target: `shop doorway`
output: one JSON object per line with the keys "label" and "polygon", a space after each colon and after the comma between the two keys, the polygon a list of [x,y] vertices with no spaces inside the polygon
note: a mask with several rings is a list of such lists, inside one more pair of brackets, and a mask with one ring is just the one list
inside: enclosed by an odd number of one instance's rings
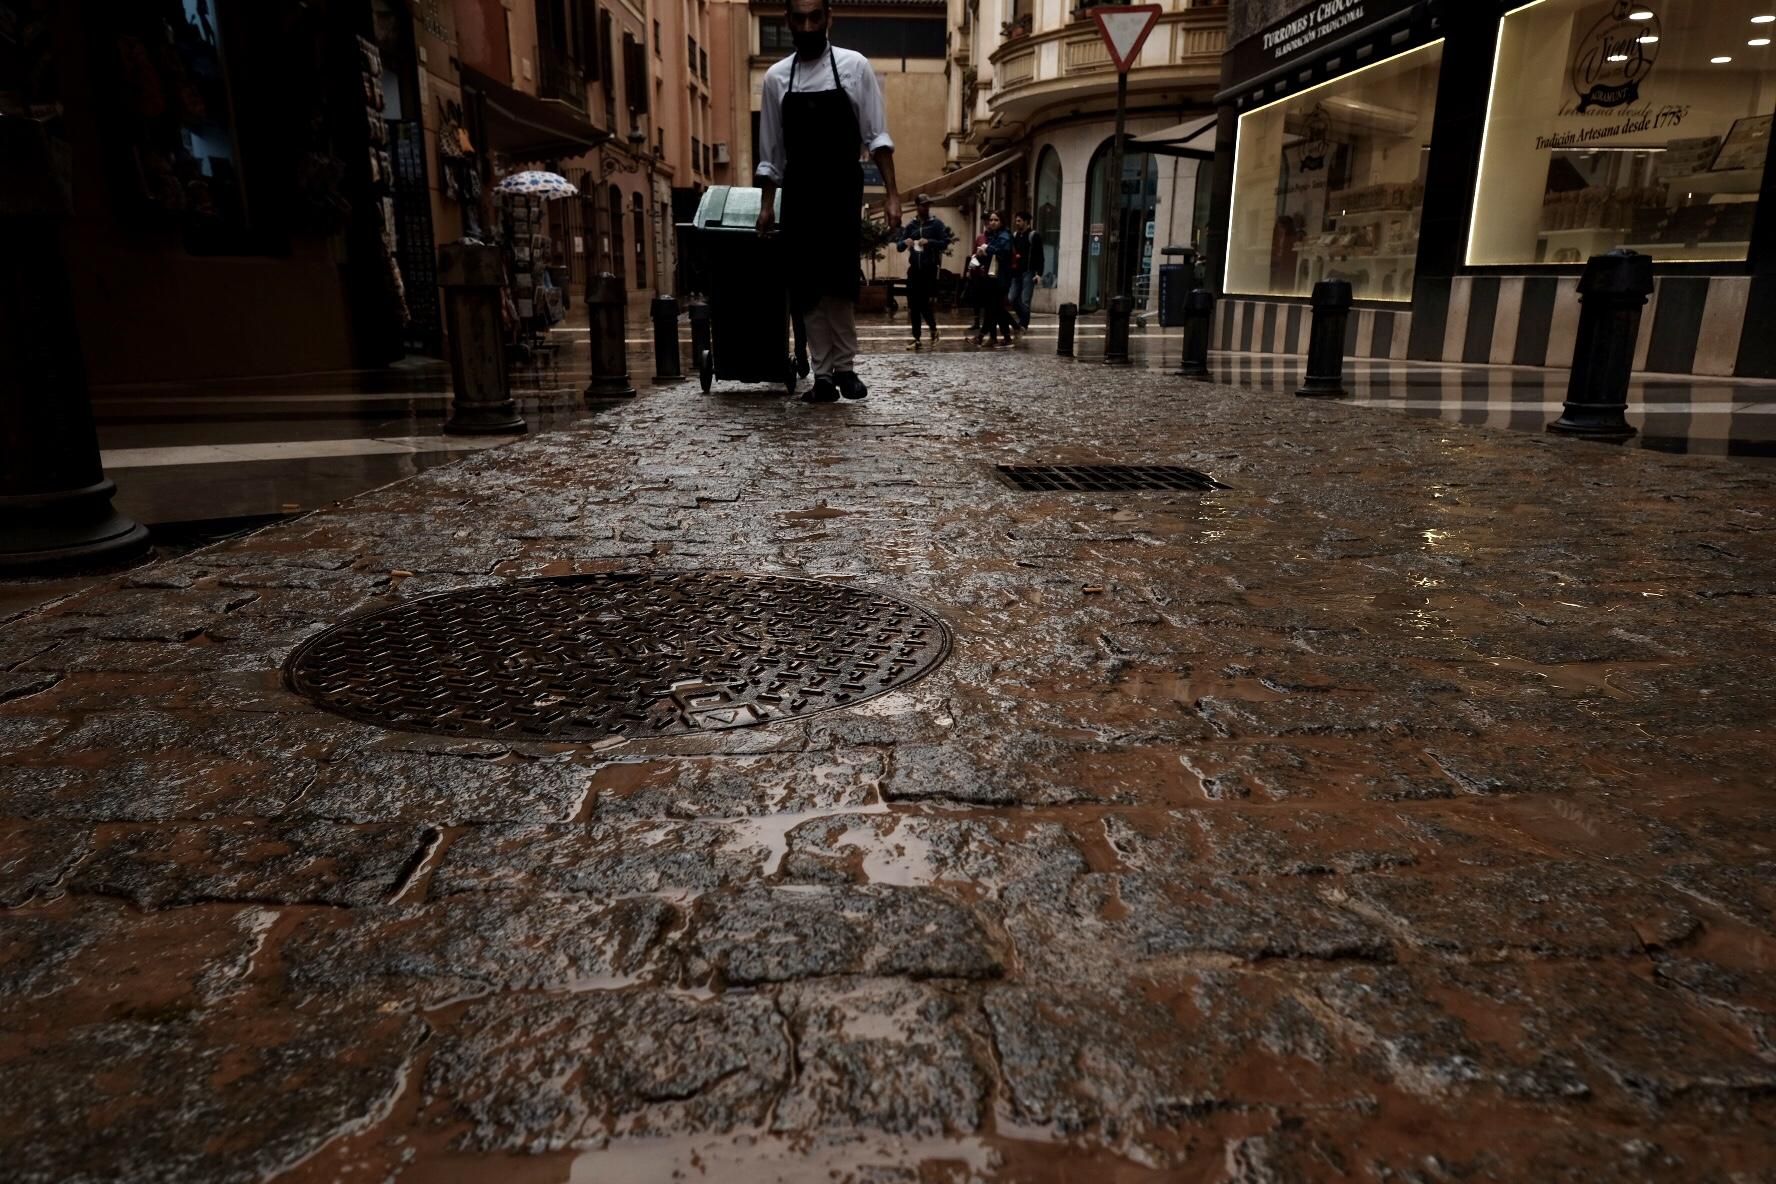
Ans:
{"label": "shop doorway", "polygon": [[617,278],[621,287],[627,287],[627,264],[625,255],[624,206],[622,191],[616,186],[610,185],[607,193],[611,232],[611,246],[612,272]]}
{"label": "shop doorway", "polygon": [[[1122,174],[1116,193],[1110,195],[1107,174],[1113,137],[1106,138],[1093,155],[1088,169],[1080,299],[1082,310],[1102,309],[1110,296],[1123,292],[1134,297],[1137,309],[1146,307],[1152,271],[1158,184],[1158,171],[1153,154],[1137,150],[1130,137],[1125,135]],[[1116,219],[1122,242],[1117,277],[1105,276],[1111,217]]]}

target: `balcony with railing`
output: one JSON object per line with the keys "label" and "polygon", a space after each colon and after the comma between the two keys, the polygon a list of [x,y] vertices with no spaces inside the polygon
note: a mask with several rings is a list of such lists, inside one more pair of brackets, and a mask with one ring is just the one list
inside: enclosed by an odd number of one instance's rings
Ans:
{"label": "balcony with railing", "polygon": [[[993,75],[988,104],[998,124],[1027,120],[1051,106],[1094,101],[1115,93],[1115,67],[1088,10],[1088,5],[1074,9],[1067,24],[1006,40],[992,53]],[[1162,15],[1130,76],[1131,90],[1215,89],[1219,82],[1220,60],[1226,44],[1226,4],[1193,3]]]}
{"label": "balcony with railing", "polygon": [[588,112],[585,78],[581,66],[566,54],[540,48],[538,55],[538,74],[537,79],[538,97],[563,103],[582,115]]}

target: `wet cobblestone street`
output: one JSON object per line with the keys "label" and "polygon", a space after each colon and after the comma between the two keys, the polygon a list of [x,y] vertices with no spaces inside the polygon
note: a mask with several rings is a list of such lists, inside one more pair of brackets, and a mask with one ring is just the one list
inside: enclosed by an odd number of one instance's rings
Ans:
{"label": "wet cobblestone street", "polygon": [[[810,406],[727,384],[644,387],[637,401],[173,561],[122,573],[4,622],[0,647],[0,1175],[19,1181],[783,1181],[810,1182],[1776,1181],[1776,471],[1729,460],[1622,449],[1057,360],[1041,345],[1006,352],[869,356],[866,402]],[[513,579],[629,570],[738,572],[830,579],[929,606],[954,635],[949,658],[920,680],[858,705],[763,725],[591,744],[466,739],[379,729],[325,712],[284,688],[279,669],[296,646],[340,620],[434,592]],[[1227,487],[1200,493],[1024,493],[997,480],[994,464],[1188,465]]]}

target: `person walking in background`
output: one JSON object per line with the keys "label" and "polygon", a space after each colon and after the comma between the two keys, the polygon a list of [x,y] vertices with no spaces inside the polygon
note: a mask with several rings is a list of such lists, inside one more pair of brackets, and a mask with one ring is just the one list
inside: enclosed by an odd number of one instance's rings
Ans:
{"label": "person walking in background", "polygon": [[1017,330],[1021,332],[1027,322],[1022,309],[1022,296],[1026,271],[1025,261],[1027,257],[1029,242],[1028,219],[1021,211],[1013,216],[1011,235],[1012,251],[1007,283],[1008,322]]}
{"label": "person walking in background", "polygon": [[758,177],[762,201],[756,229],[766,235],[776,232],[774,201],[779,184],[784,188],[783,228],[792,310],[806,319],[815,383],[804,399],[816,403],[865,398],[868,390],[853,370],[858,344],[854,308],[859,291],[858,220],[863,201],[862,151],[869,151],[887,188],[886,207],[889,226],[899,226],[901,214],[881,85],[868,60],[857,52],[834,47],[829,43],[830,0],[788,0],[785,17],[796,52],[768,69],[761,89]]}
{"label": "person walking in background", "polygon": [[1004,344],[1011,344],[1011,321],[1006,309],[1012,260],[1011,234],[1004,227],[999,213],[995,211],[989,215],[985,240],[976,251],[981,279],[981,328],[974,338],[976,344],[991,347],[997,344],[995,337],[1001,337]]}
{"label": "person walking in background", "polygon": [[1013,248],[1016,255],[1016,278],[1012,295],[1012,301],[1020,330],[1027,330],[1030,324],[1033,295],[1044,274],[1045,260],[1044,244],[1040,232],[1034,229],[1030,213],[1024,210],[1014,216]]}
{"label": "person walking in background", "polygon": [[902,253],[910,252],[907,274],[907,285],[913,347],[921,346],[922,326],[928,324],[933,345],[940,339],[934,308],[934,300],[940,263],[955,237],[946,225],[932,215],[930,196],[920,192],[915,199],[916,216],[899,232],[895,248]]}
{"label": "person walking in background", "polygon": [[973,241],[964,271],[963,298],[974,314],[968,332],[976,335],[977,343],[984,317],[984,272],[982,249],[988,238],[987,226],[988,218],[983,216],[980,229]]}

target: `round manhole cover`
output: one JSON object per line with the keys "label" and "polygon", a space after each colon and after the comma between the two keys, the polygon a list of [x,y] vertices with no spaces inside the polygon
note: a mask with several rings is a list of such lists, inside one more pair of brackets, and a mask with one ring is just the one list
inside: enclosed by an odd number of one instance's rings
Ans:
{"label": "round manhole cover", "polygon": [[854,704],[911,682],[945,659],[951,642],[948,629],[934,614],[916,604],[838,583],[789,577],[710,573],[615,573],[522,581],[430,595],[341,623],[302,644],[285,663],[287,685],[330,711],[379,726],[461,736],[575,741],[663,736],[755,725]]}

